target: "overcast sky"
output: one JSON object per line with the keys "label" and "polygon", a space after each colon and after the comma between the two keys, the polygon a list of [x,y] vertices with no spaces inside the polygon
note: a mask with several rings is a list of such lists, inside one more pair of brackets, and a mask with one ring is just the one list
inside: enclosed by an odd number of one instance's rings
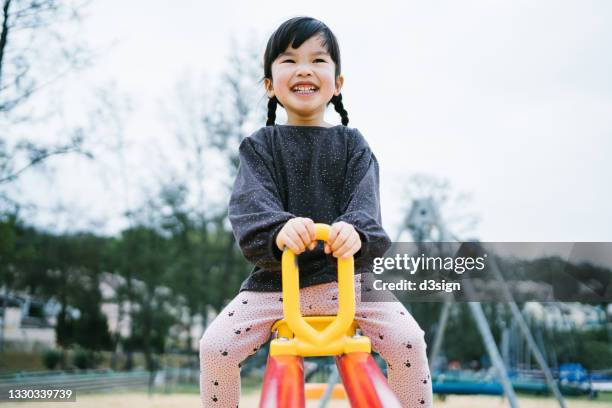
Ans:
{"label": "overcast sky", "polygon": [[[472,193],[473,200],[463,211],[480,216],[480,224],[470,235],[485,241],[612,241],[612,51],[612,3],[605,1],[448,1],[348,2],[310,1],[299,7],[285,1],[135,1],[99,0],[92,3],[81,35],[104,54],[91,69],[74,77],[72,85],[84,90],[112,81],[120,92],[129,96],[134,109],[126,121],[126,134],[133,142],[128,160],[135,168],[144,168],[138,160],[148,159],[147,147],[167,136],[169,131],[159,107],[180,78],[187,76],[215,78],[226,68],[232,36],[241,42],[254,37],[263,53],[266,39],[281,22],[296,15],[312,15],[328,24],[340,41],[345,86],[343,94],[351,126],[359,128],[380,161],[381,195],[384,226],[393,238],[401,217],[401,186],[414,173],[425,173],[448,179],[456,191]],[[81,158],[57,161],[53,182],[35,181],[41,174],[31,173],[21,184],[21,193],[51,207],[59,202],[74,210],[62,220],[40,219],[43,224],[82,226],[88,219],[105,220],[104,231],[115,232],[124,225],[119,215],[126,201],[115,198],[117,183],[102,176]],[[90,175],[86,185],[74,175]],[[339,119],[331,114],[329,120],[337,123]],[[138,191],[129,201],[138,201]]]}

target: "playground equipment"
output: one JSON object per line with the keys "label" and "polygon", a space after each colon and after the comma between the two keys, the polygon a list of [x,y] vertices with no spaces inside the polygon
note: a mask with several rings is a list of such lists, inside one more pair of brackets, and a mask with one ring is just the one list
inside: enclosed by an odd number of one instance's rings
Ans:
{"label": "playground equipment", "polygon": [[[417,244],[427,241],[438,242],[445,252],[450,253],[449,243],[462,241],[448,230],[444,222],[437,204],[431,197],[413,200],[411,208],[398,235],[398,238],[405,226],[409,230]],[[484,393],[503,391],[511,407],[518,408],[518,402],[515,392],[515,388],[519,388],[524,384],[517,382],[512,382],[507,369],[494,339],[480,302],[467,302],[481,336],[488,354],[497,373],[499,384],[485,389],[482,384],[468,384],[458,385],[453,391],[461,391],[465,393],[480,390]],[[515,321],[518,326],[520,334],[524,337],[530,350],[543,373],[546,385],[552,392],[559,404],[560,408],[566,408],[567,405],[546,361],[537,345],[531,332],[510,292],[504,283],[500,269],[493,257],[488,259],[489,266],[501,289],[505,300]],[[444,332],[452,305],[452,294],[446,294],[446,299],[440,315],[439,322],[429,360],[430,364],[435,362],[443,341]],[[445,387],[438,383],[438,392],[451,391],[450,387]],[[467,280],[464,284],[467,293],[473,289]],[[479,245],[476,241],[473,245]],[[433,390],[436,391],[436,383]]]}
{"label": "playground equipment", "polygon": [[[361,335],[355,322],[354,261],[352,257],[338,260],[338,316],[311,316],[305,317],[301,315],[299,295],[299,270],[296,256],[289,248],[285,248],[282,259],[282,283],[284,319],[276,322],[272,328],[273,337],[263,382],[263,386],[259,408],[299,408],[305,406],[304,372],[303,357],[324,356],[335,356],[337,367],[351,406],[355,408],[389,408],[402,407],[389,387],[385,378],[371,355],[371,343],[368,337]],[[316,224],[316,240],[327,241],[330,227],[325,224]],[[340,393],[334,389],[333,394]]]}

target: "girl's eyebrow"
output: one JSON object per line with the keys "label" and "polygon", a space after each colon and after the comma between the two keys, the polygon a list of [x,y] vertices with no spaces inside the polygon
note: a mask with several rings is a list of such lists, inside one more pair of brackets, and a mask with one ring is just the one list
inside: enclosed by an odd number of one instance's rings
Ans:
{"label": "girl's eyebrow", "polygon": [[[290,51],[286,51],[281,53],[280,53],[277,58],[279,58],[287,56],[293,56],[296,54]],[[311,56],[317,56],[322,55],[329,56],[329,53],[325,51],[319,51],[312,53]]]}

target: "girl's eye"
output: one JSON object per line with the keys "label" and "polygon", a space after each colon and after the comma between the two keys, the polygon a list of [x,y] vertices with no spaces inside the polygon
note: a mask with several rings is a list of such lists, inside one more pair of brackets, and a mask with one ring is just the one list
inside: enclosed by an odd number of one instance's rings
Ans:
{"label": "girl's eye", "polygon": [[285,59],[287,60],[283,60],[281,63],[291,62],[292,63],[295,61],[291,59]]}
{"label": "girl's eye", "polygon": [[318,58],[320,59],[315,59],[314,62],[327,62],[326,60],[322,59]]}

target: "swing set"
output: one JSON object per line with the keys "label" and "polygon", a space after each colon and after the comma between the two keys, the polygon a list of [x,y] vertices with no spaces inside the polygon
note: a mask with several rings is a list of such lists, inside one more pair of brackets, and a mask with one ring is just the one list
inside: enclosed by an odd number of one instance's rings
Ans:
{"label": "swing set", "polygon": [[[334,316],[301,316],[299,293],[299,270],[295,254],[286,246],[282,258],[282,286],[284,319],[275,322],[272,328],[272,339],[263,384],[259,408],[303,408],[305,404],[304,366],[303,357],[328,356],[335,356],[335,361],[346,393],[352,408],[400,408],[401,404],[388,385],[387,381],[371,354],[371,342],[368,337],[361,335],[354,319],[355,313],[354,262],[353,257],[337,260],[338,280],[338,314]],[[316,228],[316,240],[328,241],[330,225],[317,223]],[[335,396],[345,395],[341,387],[335,387],[331,393]],[[316,395],[316,391],[308,394]]]}

